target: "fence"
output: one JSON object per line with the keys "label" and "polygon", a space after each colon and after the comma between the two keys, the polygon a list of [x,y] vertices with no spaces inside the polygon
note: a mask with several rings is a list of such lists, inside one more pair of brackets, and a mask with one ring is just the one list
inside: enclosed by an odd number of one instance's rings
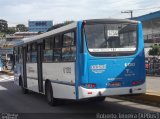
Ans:
{"label": "fence", "polygon": [[160,76],[160,59],[159,59],[155,57],[151,58],[146,58],[145,62],[146,74],[149,75],[156,75]]}

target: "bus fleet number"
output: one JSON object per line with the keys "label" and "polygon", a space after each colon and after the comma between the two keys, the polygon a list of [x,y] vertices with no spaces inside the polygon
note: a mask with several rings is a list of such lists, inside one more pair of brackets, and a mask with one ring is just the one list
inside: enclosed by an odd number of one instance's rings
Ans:
{"label": "bus fleet number", "polygon": [[66,74],[71,73],[71,67],[64,67],[63,69],[63,73],[68,73]]}

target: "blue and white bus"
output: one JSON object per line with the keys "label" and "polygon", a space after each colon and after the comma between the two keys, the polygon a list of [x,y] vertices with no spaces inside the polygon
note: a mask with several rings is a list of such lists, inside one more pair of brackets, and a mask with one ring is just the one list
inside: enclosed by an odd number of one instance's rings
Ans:
{"label": "blue and white bus", "polygon": [[0,57],[0,71],[2,71],[3,67],[1,56]]}
{"label": "blue and white bus", "polygon": [[25,39],[20,43],[16,45],[14,49],[15,57],[15,83],[21,86],[23,93],[27,93],[29,89],[30,90],[42,94],[46,95],[46,98],[49,104],[56,105],[58,99],[71,99],[76,100],[87,99],[103,101],[106,96],[116,95],[141,94],[146,92],[145,83],[145,70],[144,45],[141,22],[129,20],[113,19],[94,19],[92,20],[87,20],[75,22],[65,26],[61,27],[40,35],[31,38]]}

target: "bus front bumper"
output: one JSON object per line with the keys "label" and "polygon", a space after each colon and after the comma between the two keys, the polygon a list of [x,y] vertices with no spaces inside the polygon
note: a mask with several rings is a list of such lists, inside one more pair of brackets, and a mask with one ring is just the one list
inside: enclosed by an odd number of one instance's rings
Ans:
{"label": "bus front bumper", "polygon": [[121,95],[134,94],[141,94],[146,93],[146,87],[145,82],[144,84],[136,86],[128,87],[111,88],[107,88],[93,89],[88,89],[80,86],[78,89],[79,91],[79,99],[90,98],[92,97],[105,96]]}

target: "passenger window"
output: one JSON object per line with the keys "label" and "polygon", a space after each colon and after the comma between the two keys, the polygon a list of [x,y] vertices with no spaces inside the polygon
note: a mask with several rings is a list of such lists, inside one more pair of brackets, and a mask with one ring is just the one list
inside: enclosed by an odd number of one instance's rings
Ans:
{"label": "passenger window", "polygon": [[15,50],[15,62],[18,63],[19,63],[19,57],[18,53],[19,55],[18,51],[18,47],[17,47],[13,50]]}
{"label": "passenger window", "polygon": [[29,43],[27,46],[27,62],[31,62],[31,45]]}
{"label": "passenger window", "polygon": [[19,50],[19,63],[22,63],[22,47],[20,47]]}
{"label": "passenger window", "polygon": [[37,47],[36,43],[34,43],[30,46],[32,46],[31,49],[32,53],[31,51],[31,61],[32,63],[36,63],[37,61]]}
{"label": "passenger window", "polygon": [[45,40],[44,39],[44,44],[43,57],[43,62],[52,62],[53,60],[53,37],[49,38]]}
{"label": "passenger window", "polygon": [[57,36],[55,36],[54,43],[55,43],[54,46],[53,50],[54,52],[54,62],[58,62],[61,61],[61,40],[59,35]]}
{"label": "passenger window", "polygon": [[62,56],[62,60],[65,61],[75,61],[76,59],[76,52],[75,37],[75,32],[70,32],[63,35],[63,41]]}
{"label": "passenger window", "polygon": [[69,32],[71,33],[67,33],[63,35],[63,47],[74,45],[74,32]]}

